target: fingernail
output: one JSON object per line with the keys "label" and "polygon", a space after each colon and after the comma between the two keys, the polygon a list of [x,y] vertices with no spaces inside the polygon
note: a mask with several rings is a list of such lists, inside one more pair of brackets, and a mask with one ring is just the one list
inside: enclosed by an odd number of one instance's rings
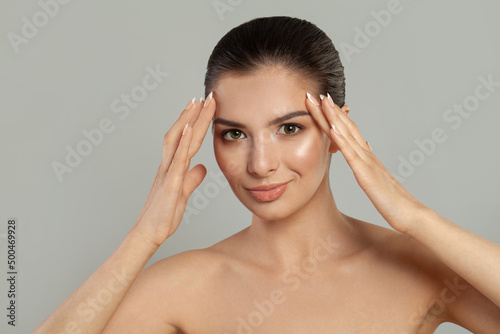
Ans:
{"label": "fingernail", "polygon": [[213,90],[207,97],[206,101],[204,103],[204,107],[205,107],[209,105],[212,99],[213,94]]}
{"label": "fingernail", "polygon": [[185,109],[186,110],[190,109],[191,107],[194,103],[196,99],[195,96],[187,105]]}
{"label": "fingernail", "polygon": [[335,133],[337,133],[339,136],[340,134],[336,127],[331,123],[330,124]]}
{"label": "fingernail", "polygon": [[189,124],[189,122],[187,123],[186,124],[183,130],[182,135],[183,136],[184,135]]}
{"label": "fingernail", "polygon": [[327,93],[327,95],[329,99],[330,103],[331,101],[332,106],[335,106],[334,102],[329,93]]}
{"label": "fingernail", "polygon": [[319,95],[321,100],[323,100],[325,96],[322,94]]}
{"label": "fingernail", "polygon": [[308,91],[307,94],[306,94],[309,100],[315,105],[319,105],[319,103]]}
{"label": "fingernail", "polygon": [[202,95],[199,99],[200,104],[202,101],[204,101],[204,99]]}
{"label": "fingernail", "polygon": [[366,143],[370,149],[370,151],[374,152],[373,151],[372,148],[368,141],[366,141]]}

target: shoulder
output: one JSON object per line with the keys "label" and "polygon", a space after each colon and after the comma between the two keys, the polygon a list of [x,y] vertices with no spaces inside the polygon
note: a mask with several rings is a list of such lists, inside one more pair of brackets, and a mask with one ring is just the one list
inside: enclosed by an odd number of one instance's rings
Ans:
{"label": "shoulder", "polygon": [[210,286],[224,262],[218,252],[208,249],[199,249],[179,253],[156,262],[145,269],[139,274],[127,292],[107,327],[110,332],[121,332],[125,329],[129,332],[158,332],[173,333],[178,331],[186,315],[199,315],[203,311],[197,305],[197,300],[210,300]]}
{"label": "shoulder", "polygon": [[445,265],[429,250],[412,237],[389,228],[359,220],[350,218],[356,225],[358,236],[371,251],[380,257],[390,261],[398,262],[402,264],[414,266],[414,268],[431,273],[435,276],[446,269]]}
{"label": "shoulder", "polygon": [[421,294],[427,296],[430,308],[435,298],[439,298],[439,294],[445,285],[445,280],[454,274],[448,266],[444,263],[432,252],[412,237],[389,228],[369,223],[362,221],[356,220],[359,237],[366,246],[366,251],[369,255],[369,259],[375,262],[386,269],[387,274],[412,283],[419,290]]}
{"label": "shoulder", "polygon": [[[386,260],[396,263],[399,268],[407,267],[416,274],[414,275],[423,288],[423,293],[427,295],[427,301],[420,316],[428,323],[434,323],[436,326],[444,322],[456,323],[472,332],[489,332],[500,327],[500,308],[441,260],[432,252],[410,236],[378,226],[362,222],[361,224],[368,234],[369,230],[385,242],[378,243],[376,247],[380,250],[380,254],[384,254]],[[458,256],[455,261],[461,261]]]}
{"label": "shoulder", "polygon": [[208,285],[213,280],[219,278],[222,274],[227,272],[238,263],[238,259],[234,255],[234,251],[237,247],[237,239],[239,232],[207,248],[195,249],[182,252],[160,260],[151,265],[144,270],[141,275],[145,281],[156,281],[174,291],[182,291],[188,288],[191,290],[196,286],[201,288],[203,284]]}
{"label": "shoulder", "polygon": [[209,247],[209,248],[189,250],[171,256],[158,261],[145,269],[141,274],[145,281],[156,281],[167,287],[176,291],[181,291],[187,287],[191,288],[195,285],[199,285],[204,283],[211,277],[221,270],[225,263],[224,259],[225,255],[222,253]]}
{"label": "shoulder", "polygon": [[423,303],[419,314],[428,321],[437,324],[450,320],[448,308],[455,305],[449,301],[455,301],[459,295],[462,295],[465,289],[472,290],[467,282],[466,282],[432,252],[412,237],[391,229],[361,221],[357,221],[361,235],[365,235],[369,239],[373,254],[372,257],[378,262],[384,264],[386,268],[390,268],[390,274],[395,274],[402,280],[406,280],[412,283],[412,288],[418,289],[418,295],[423,297]]}

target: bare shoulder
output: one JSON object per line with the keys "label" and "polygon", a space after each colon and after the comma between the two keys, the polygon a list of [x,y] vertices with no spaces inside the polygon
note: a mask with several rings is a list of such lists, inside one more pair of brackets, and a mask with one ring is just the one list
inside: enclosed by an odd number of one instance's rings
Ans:
{"label": "bare shoulder", "polygon": [[[412,237],[388,228],[357,220],[356,222],[361,234],[371,243],[375,259],[390,269],[386,272],[394,277],[398,277],[398,281],[408,280],[412,282],[412,288],[418,289],[418,298],[422,298],[417,312],[424,323],[429,324],[433,328],[444,322],[453,322],[458,323],[457,319],[450,317],[449,310],[467,301],[471,303],[474,298],[474,303],[479,306],[489,303],[476,293],[474,288],[444,263],[433,253]],[[466,296],[470,294],[474,294],[473,299]]]}
{"label": "bare shoulder", "polygon": [[149,279],[157,279],[174,284],[177,282],[195,279],[200,277],[198,275],[210,275],[210,271],[215,271],[218,266],[221,262],[221,256],[220,252],[215,251],[210,248],[188,250],[162,259],[151,265],[142,272]]}
{"label": "bare shoulder", "polygon": [[202,311],[198,305],[200,300],[210,300],[213,296],[214,286],[230,267],[230,262],[227,261],[225,253],[216,247],[208,247],[208,248],[185,251],[160,260],[151,265],[142,271],[132,285],[107,326],[109,332],[133,333],[137,332],[158,333],[174,333],[183,332],[183,324],[186,320],[186,316],[198,316]]}
{"label": "bare shoulder", "polygon": [[212,246],[207,248],[190,250],[179,253],[163,259],[153,264],[144,270],[141,274],[144,284],[155,284],[164,297],[166,293],[173,298],[177,296],[181,299],[185,299],[189,295],[196,291],[201,294],[202,291],[207,291],[212,282],[217,279],[230,268],[229,260],[227,254],[216,247]]}
{"label": "bare shoulder", "polygon": [[451,276],[451,270],[429,250],[412,237],[389,228],[358,220],[354,220],[359,232],[360,238],[365,240],[371,260],[376,262],[383,268],[385,273],[402,281],[410,281],[416,288],[418,287],[420,294],[423,298],[428,300],[428,304],[424,307],[431,307],[443,286],[443,278]]}
{"label": "bare shoulder", "polygon": [[353,221],[357,228],[359,236],[372,251],[377,254],[383,259],[406,266],[413,266],[413,268],[426,272],[434,276],[445,271],[449,270],[434,254],[412,237],[389,228],[370,223],[352,218],[348,218]]}
{"label": "bare shoulder", "polygon": [[238,247],[238,242],[241,231],[209,247],[185,251],[160,260],[145,269],[144,274],[151,279],[159,279],[173,284],[177,282],[187,282],[191,280],[198,280],[201,278],[208,279],[234,265],[235,260],[233,250]]}
{"label": "bare shoulder", "polygon": [[148,267],[140,275],[145,284],[153,284],[158,287],[160,292],[168,295],[172,297],[181,296],[178,298],[184,300],[191,295],[198,297],[205,295],[207,292],[214,291],[214,285],[218,284],[225,277],[242,264],[240,260],[236,255],[241,231],[233,235],[206,248],[195,249],[182,252],[160,260]]}

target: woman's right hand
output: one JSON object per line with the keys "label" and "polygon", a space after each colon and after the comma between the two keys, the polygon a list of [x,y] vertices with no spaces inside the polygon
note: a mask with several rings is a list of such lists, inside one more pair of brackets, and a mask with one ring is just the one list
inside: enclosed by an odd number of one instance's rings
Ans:
{"label": "woman's right hand", "polygon": [[189,170],[190,161],[200,148],[217,106],[212,93],[207,96],[206,101],[192,99],[164,137],[162,159],[152,186],[143,208],[137,220],[132,229],[141,234],[146,240],[151,242],[153,246],[158,247],[170,236],[176,231],[182,219],[189,196],[202,182],[207,172],[204,165],[199,164]]}
{"label": "woman's right hand", "polygon": [[[175,232],[182,218],[189,197],[196,187],[200,185],[206,174],[206,168],[200,164],[189,170],[190,160],[200,148],[215,110],[215,101],[210,94],[206,102],[192,100],[164,137],[162,160],[145,204],[136,222],[123,241],[101,266],[62,303],[35,329],[34,333],[47,333],[80,332],[92,334],[102,333],[133,283],[141,271],[162,242]],[[108,293],[105,303],[99,304],[103,291]]]}

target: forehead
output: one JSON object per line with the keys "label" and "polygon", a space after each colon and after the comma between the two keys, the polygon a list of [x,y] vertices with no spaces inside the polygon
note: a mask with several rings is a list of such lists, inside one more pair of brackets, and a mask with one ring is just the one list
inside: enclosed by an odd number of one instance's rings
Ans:
{"label": "forehead", "polygon": [[296,73],[290,71],[279,67],[266,67],[250,74],[242,74],[231,72],[222,76],[215,87],[214,92],[217,102],[217,107],[214,118],[220,117],[237,120],[245,121],[256,120],[255,117],[268,120],[291,110],[307,110],[305,104],[306,92],[314,93],[316,89],[313,82]]}

